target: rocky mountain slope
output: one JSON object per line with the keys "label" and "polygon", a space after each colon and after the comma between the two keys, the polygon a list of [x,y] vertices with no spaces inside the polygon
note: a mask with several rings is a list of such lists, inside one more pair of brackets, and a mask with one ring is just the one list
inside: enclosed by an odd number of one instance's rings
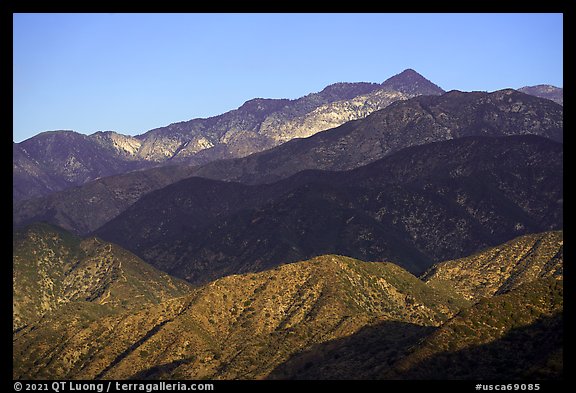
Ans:
{"label": "rocky mountain slope", "polygon": [[563,379],[563,282],[552,278],[547,278],[521,285],[510,292],[490,299],[485,299],[469,309],[463,311],[428,337],[411,353],[380,376],[385,379],[484,379],[488,380],[501,379],[526,380],[553,379]]}
{"label": "rocky mountain slope", "polygon": [[241,157],[270,148],[294,138],[306,137],[323,130],[340,125],[350,120],[361,118],[372,112],[383,108],[397,100],[403,100],[422,94],[440,94],[444,91],[412,70],[406,70],[382,83],[339,83],[328,86],[320,92],[310,94],[295,100],[258,98],[246,102],[239,108],[211,118],[190,120],[155,129],[134,137],[122,135],[111,131],[99,132],[88,136],[69,131],[46,132],[14,145],[15,153],[13,157],[14,179],[13,200],[19,200],[41,196],[98,178],[153,166],[178,163],[197,165],[225,158]]}
{"label": "rocky mountain slope", "polygon": [[115,312],[161,302],[188,293],[190,287],[184,282],[160,272],[125,250],[115,245],[93,238],[81,239],[62,230],[45,224],[35,224],[22,231],[15,232],[13,240],[13,330],[19,330],[35,323],[43,316],[54,312],[73,303],[83,304],[87,302],[99,305],[104,310]]}
{"label": "rocky mountain slope", "polygon": [[[173,159],[189,159],[201,150],[208,150],[204,153],[217,154],[217,158],[240,157],[264,150],[295,138],[308,137],[320,131],[335,127],[348,121],[364,117],[371,112],[381,109],[395,101],[407,99],[420,95],[437,95],[445,92],[413,70],[408,69],[380,84],[370,83],[337,83],[329,86],[317,93],[313,93],[295,100],[258,98],[248,101],[236,110],[208,119],[196,119],[149,131],[137,137],[143,141],[138,155],[147,160],[162,161],[169,157]],[[196,163],[204,161],[192,160]]]}
{"label": "rocky mountain slope", "polygon": [[510,291],[525,283],[548,277],[563,279],[563,235],[561,231],[557,231],[523,236],[501,245],[471,256],[437,264],[421,278],[433,287],[449,287],[467,299],[473,301],[477,301],[484,297],[489,297]]}
{"label": "rocky mountain slope", "polygon": [[551,100],[563,106],[563,88],[559,88],[554,86],[548,85],[537,85],[535,86],[528,86],[518,89],[518,91],[528,94],[547,99]]}
{"label": "rocky mountain slope", "polygon": [[563,281],[549,278],[526,283],[507,293],[490,298],[486,298],[461,312],[438,328],[390,322],[367,327],[350,336],[318,345],[294,356],[271,373],[268,379],[327,379],[446,380],[540,380],[561,379],[563,375]]}
{"label": "rocky mountain slope", "polygon": [[92,181],[80,186],[53,193],[45,197],[35,198],[14,202],[13,207],[13,227],[19,228],[35,222],[48,222],[79,235],[85,235],[93,231],[118,215],[138,200],[142,195],[161,188],[190,176],[194,173],[195,168],[183,165],[174,165],[131,172],[119,175],[115,175]]}
{"label": "rocky mountain slope", "polygon": [[[74,300],[13,333],[13,378],[18,379],[118,379],[137,378],[194,379],[325,378],[427,378],[434,369],[447,378],[469,378],[472,355],[481,354],[481,365],[472,375],[475,379],[501,377],[511,370],[513,379],[522,376],[556,378],[562,371],[561,345],[562,333],[557,317],[562,310],[562,282],[559,277],[537,278],[528,274],[520,278],[516,288],[472,304],[448,287],[432,286],[392,263],[370,263],[334,255],[327,255],[254,274],[229,276],[163,301],[148,303],[143,307],[114,312],[102,302]],[[504,343],[503,353],[516,355],[503,358],[487,347],[495,338],[494,344]],[[545,255],[539,254],[527,265],[546,266]],[[45,254],[60,247],[59,243],[43,243],[42,249]],[[498,248],[514,256],[513,242]],[[114,302],[122,298],[122,293],[112,291],[108,300]],[[153,291],[164,286],[142,286],[137,289]],[[551,340],[528,341],[530,335]],[[512,370],[502,368],[511,362],[516,361]],[[63,277],[55,277],[54,285],[59,286]],[[112,276],[110,269],[102,277]]]}
{"label": "rocky mountain slope", "polygon": [[[458,311],[459,298],[435,291],[396,265],[368,263],[336,256],[325,256],[257,274],[226,277],[199,289],[189,295],[135,312],[103,317],[91,323],[61,325],[59,315],[17,332],[14,338],[15,378],[110,378],[117,379],[168,376],[180,378],[256,379],[266,376],[275,366],[287,360],[290,355],[310,345],[350,335],[363,326],[379,320],[400,320],[424,326],[437,326]],[[29,351],[31,345],[37,351]]]}
{"label": "rocky mountain slope", "polygon": [[362,119],[346,123],[339,127],[316,134],[308,138],[289,141],[278,147],[240,159],[216,161],[198,169],[196,176],[255,184],[275,181],[307,169],[347,170],[367,164],[406,147],[468,136],[504,136],[533,134],[559,141],[563,141],[563,107],[552,102],[509,89],[491,93],[451,91],[440,96],[421,96],[405,101],[399,101]]}
{"label": "rocky mountain slope", "polygon": [[64,179],[49,173],[22,149],[19,144],[13,143],[13,200],[32,198],[41,195],[47,195],[52,192],[67,187],[67,183]]}
{"label": "rocky mountain slope", "polygon": [[130,154],[107,144],[101,143],[101,139],[98,135],[88,136],[70,131],[53,131],[39,134],[32,138],[17,144],[13,144],[13,200],[20,200],[45,195],[75,185],[81,184],[94,179],[137,169],[138,165],[130,159]]}
{"label": "rocky mountain slope", "polygon": [[465,256],[484,248],[504,242],[522,234],[561,228],[563,207],[563,145],[534,135],[502,138],[471,137],[407,148],[364,167],[344,172],[307,171],[276,183],[253,186],[198,178],[189,178],[148,194],[95,232],[98,236],[121,245],[160,269],[195,283],[202,283],[225,275],[255,271],[328,253],[334,253],[372,261],[398,260],[408,271],[419,274],[436,262]]}

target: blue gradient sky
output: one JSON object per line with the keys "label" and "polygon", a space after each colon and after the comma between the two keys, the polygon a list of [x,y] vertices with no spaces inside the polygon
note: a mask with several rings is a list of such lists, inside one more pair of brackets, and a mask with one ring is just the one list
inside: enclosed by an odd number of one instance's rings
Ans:
{"label": "blue gradient sky", "polygon": [[69,129],[88,134],[101,130],[110,130],[133,135],[175,122],[217,115],[236,108],[250,98],[297,98],[336,82],[381,82],[407,68],[412,68],[444,89],[493,91],[504,88],[540,84],[563,86],[563,14],[15,14],[13,44],[13,139],[19,142],[43,131]]}

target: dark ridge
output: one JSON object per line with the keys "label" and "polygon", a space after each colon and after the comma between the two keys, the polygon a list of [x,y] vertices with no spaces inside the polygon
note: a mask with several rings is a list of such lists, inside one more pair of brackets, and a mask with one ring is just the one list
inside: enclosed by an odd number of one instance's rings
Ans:
{"label": "dark ridge", "polygon": [[280,263],[289,263],[323,254],[337,254],[370,261],[394,261],[414,274],[421,274],[434,263],[467,255],[486,247],[502,243],[520,235],[557,229],[562,227],[562,144],[537,136],[514,136],[505,138],[468,137],[407,148],[361,168],[343,172],[306,171],[272,184],[250,185],[197,178],[189,178],[148,194],[117,217],[95,231],[96,235],[125,247],[162,270],[195,283],[203,283],[225,275],[264,270]]}

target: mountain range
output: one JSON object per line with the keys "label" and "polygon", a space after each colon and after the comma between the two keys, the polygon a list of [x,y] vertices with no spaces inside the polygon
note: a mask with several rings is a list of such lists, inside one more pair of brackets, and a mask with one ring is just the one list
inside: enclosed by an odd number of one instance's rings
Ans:
{"label": "mountain range", "polygon": [[412,273],[420,274],[433,263],[466,255],[485,247],[506,241],[521,234],[562,228],[562,144],[536,136],[516,136],[503,138],[471,137],[407,148],[366,166],[343,172],[306,171],[272,184],[248,185],[192,177],[147,194],[124,212],[98,229],[96,235],[121,245],[162,270],[195,283],[202,283],[225,275],[255,271],[324,254],[334,253],[371,261],[395,260]]}
{"label": "mountain range", "polygon": [[256,98],[227,113],[205,119],[192,119],[129,137],[110,131],[84,135],[71,131],[48,131],[13,146],[13,379],[394,379],[552,380],[563,378],[563,90],[546,85],[486,92],[445,91],[410,68],[382,83],[337,83],[295,100]]}
{"label": "mountain range", "polygon": [[310,94],[295,100],[281,99],[254,99],[246,102],[239,108],[211,118],[190,120],[151,130],[143,134],[132,137],[110,131],[98,132],[88,136],[70,131],[56,131],[46,132],[14,145],[14,177],[13,200],[20,200],[41,196],[92,180],[103,177],[158,165],[170,165],[176,163],[197,165],[224,158],[242,157],[277,145],[294,138],[306,137],[323,130],[332,128],[350,120],[361,118],[398,100],[403,100],[422,94],[442,94],[443,90],[412,70],[408,69],[388,79],[381,84],[360,82],[356,83],[338,83],[328,86],[320,92]]}
{"label": "mountain range", "polygon": [[[119,214],[145,193],[192,175],[208,178],[252,184],[273,182],[306,169],[326,169],[335,170],[352,169],[369,163],[405,147],[473,135],[500,136],[526,134],[540,135],[557,141],[563,140],[563,108],[549,101],[509,90],[490,93],[475,93],[450,92],[440,96],[424,96],[397,103],[364,118],[307,138],[293,140],[275,148],[243,158],[216,161],[195,169],[184,165],[171,166],[166,170],[139,171],[86,183],[85,188],[75,188],[40,199],[33,199],[15,203],[14,214],[14,223],[18,225],[40,220],[51,222],[79,234],[86,234],[96,229]],[[159,178],[158,173],[168,174]],[[112,191],[120,186],[120,192]],[[15,179],[15,187],[20,183]]]}
{"label": "mountain range", "polygon": [[[132,255],[134,266],[114,269],[96,269],[103,285],[94,296],[76,296],[28,320],[13,333],[14,356],[13,377],[17,379],[127,379],[174,378],[178,379],[345,378],[429,378],[432,366],[443,371],[435,377],[444,376],[448,370],[443,365],[457,361],[464,375],[483,376],[475,367],[473,354],[488,350],[477,345],[489,345],[512,352],[521,342],[527,351],[515,355],[514,370],[490,369],[486,376],[517,378],[540,375],[558,379],[561,375],[561,344],[562,274],[562,232],[548,232],[519,238],[466,259],[444,262],[441,269],[432,269],[422,281],[394,263],[370,263],[335,255],[327,255],[257,273],[229,276],[196,288],[189,288],[165,277],[158,280],[151,269],[145,286],[135,270],[140,262]],[[112,245],[93,238],[79,240],[56,228],[33,226],[17,234],[22,248],[44,252],[21,254],[14,259],[15,289],[24,289],[31,266],[44,266],[44,273],[58,289],[73,273],[59,255],[64,250],[98,242],[83,270],[98,267],[88,261],[100,256],[109,258]],[[477,300],[468,300],[459,293],[471,291],[463,286],[455,292],[443,272],[459,270],[503,282],[514,280],[514,285]],[[169,289],[174,297],[167,299],[145,296],[153,288]],[[121,311],[116,304],[106,302],[108,290],[125,300]],[[552,338],[526,347],[529,336]],[[37,302],[28,303],[28,307],[42,308],[42,300],[33,297]],[[531,363],[535,353],[546,355]],[[144,296],[134,295],[138,289]]]}
{"label": "mountain range", "polygon": [[[267,151],[231,161],[218,161],[196,169],[182,166],[142,171],[97,181],[44,198],[15,204],[14,223],[20,225],[41,220],[53,223],[79,234],[95,233],[130,250],[158,268],[198,284],[229,274],[260,270],[277,264],[296,261],[327,253],[337,253],[365,260],[400,260],[409,271],[418,275],[433,263],[466,255],[484,247],[501,243],[521,234],[562,228],[563,192],[562,107],[550,101],[508,90],[491,93],[450,92],[440,96],[422,96],[393,104],[364,118],[304,139],[294,140]],[[339,174],[304,170],[321,168],[344,169],[358,168]],[[255,185],[217,181],[189,176],[222,177]]]}
{"label": "mountain range", "polygon": [[561,142],[563,138],[563,106],[509,89],[491,93],[451,91],[439,96],[421,96],[395,103],[360,120],[352,121],[334,129],[318,133],[305,139],[291,141],[269,150],[240,159],[217,161],[199,168],[197,176],[255,184],[277,180],[307,169],[347,170],[359,167],[405,147],[469,136],[505,136],[531,134],[543,136]]}
{"label": "mountain range", "polygon": [[[103,177],[159,166],[181,164],[196,166],[227,158],[242,157],[268,149],[296,138],[305,138],[327,129],[333,128],[355,119],[361,119],[395,102],[423,95],[441,95],[445,91],[411,69],[407,69],[380,84],[363,82],[353,83],[337,83],[329,86],[317,93],[312,93],[295,100],[257,98],[246,102],[239,108],[211,118],[190,120],[151,130],[136,136],[123,135],[112,131],[97,132],[88,136],[71,131],[52,131],[41,133],[22,142],[13,144],[13,200],[18,201],[44,196]],[[528,94],[553,100],[562,104],[563,89],[547,85],[539,85],[518,89]]]}

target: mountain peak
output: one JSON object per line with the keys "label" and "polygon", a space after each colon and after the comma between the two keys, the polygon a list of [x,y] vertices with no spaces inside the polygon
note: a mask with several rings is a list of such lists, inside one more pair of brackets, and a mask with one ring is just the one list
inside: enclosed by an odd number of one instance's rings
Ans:
{"label": "mountain peak", "polygon": [[388,79],[390,79],[396,77],[417,77],[422,78],[424,77],[413,69],[409,68],[406,69],[400,73]]}
{"label": "mountain peak", "polygon": [[551,85],[541,84],[541,85],[530,86],[526,86],[517,90],[520,92],[538,97],[548,99],[553,101],[563,106],[563,88],[556,87]]}
{"label": "mountain peak", "polygon": [[417,92],[424,95],[438,95],[444,93],[443,89],[431,82],[413,69],[408,68],[398,74],[393,76],[382,83],[382,87],[403,92],[404,93],[413,93]]}

